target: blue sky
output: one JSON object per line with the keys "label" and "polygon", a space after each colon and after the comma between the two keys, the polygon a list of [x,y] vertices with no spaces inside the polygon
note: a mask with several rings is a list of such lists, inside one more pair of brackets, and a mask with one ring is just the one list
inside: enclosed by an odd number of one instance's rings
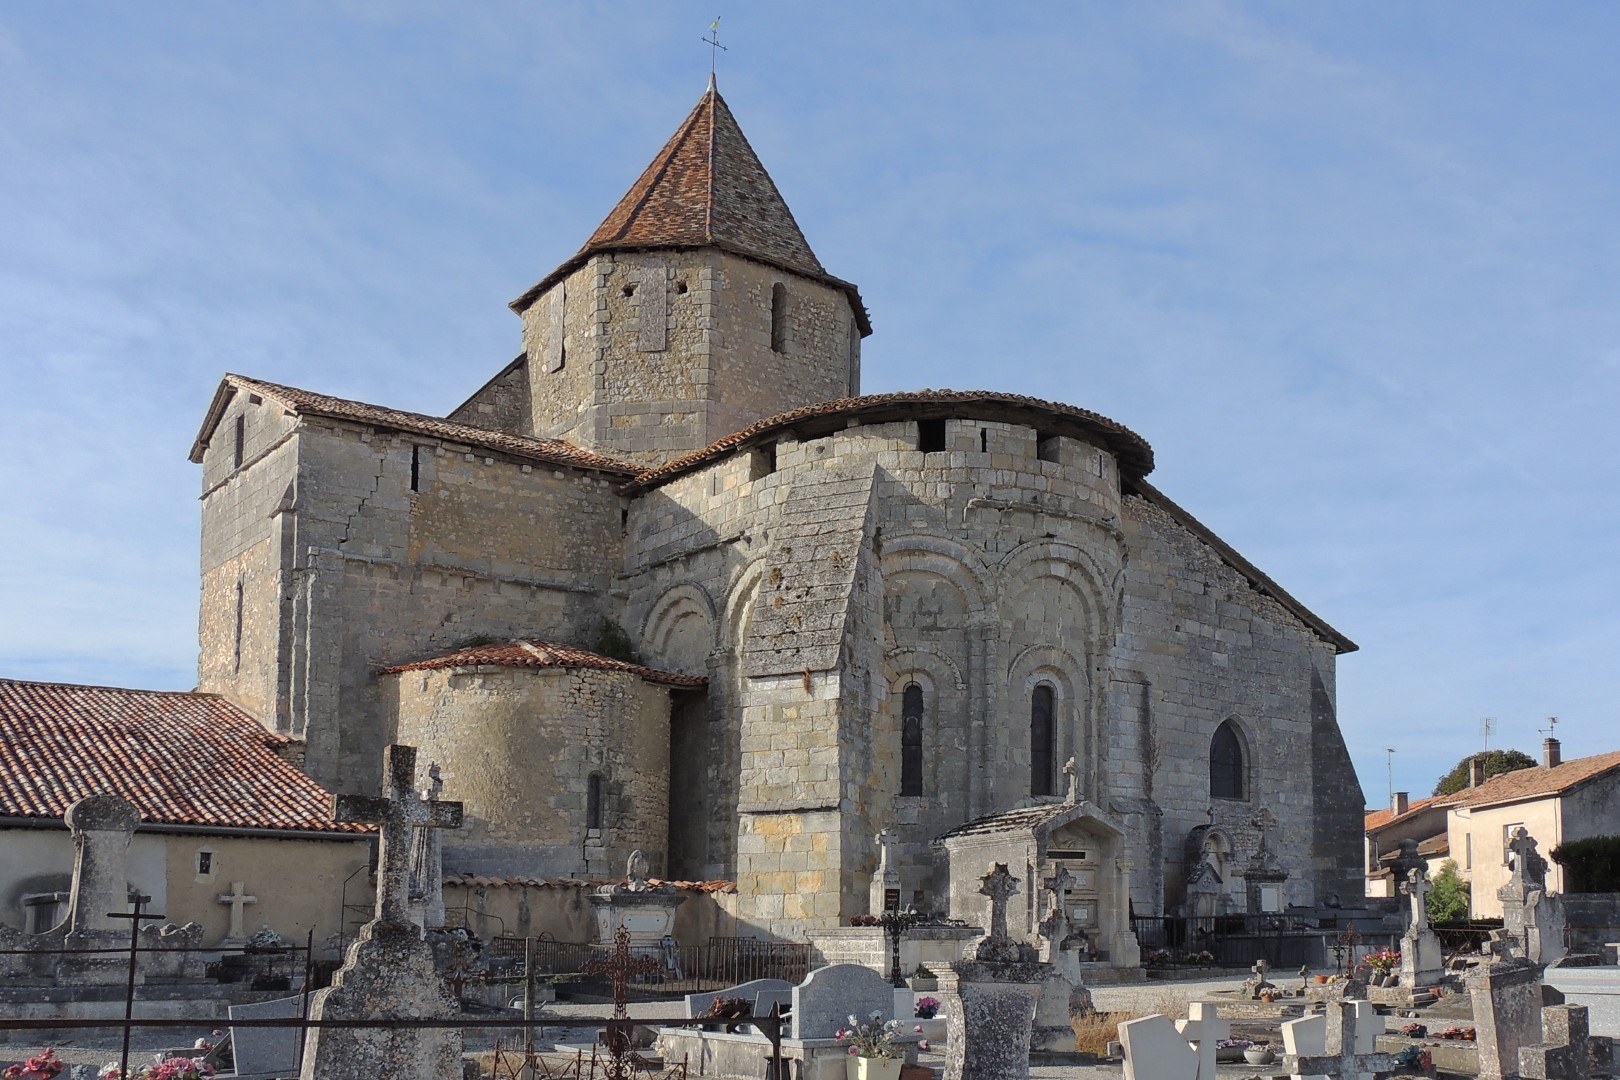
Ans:
{"label": "blue sky", "polygon": [[218,377],[225,369],[423,412],[446,412],[517,352],[519,323],[504,305],[579,246],[703,91],[709,54],[698,38],[723,10],[720,87],[827,267],[861,286],[877,331],[865,346],[865,390],[995,387],[1072,402],[1126,422],[1156,447],[1155,482],[1363,648],[1339,662],[1339,714],[1371,803],[1385,800],[1385,746],[1395,746],[1395,785],[1418,793],[1479,741],[1479,718],[1499,718],[1498,744],[1536,751],[1545,716],[1558,715],[1567,757],[1620,747],[1612,682],[1620,633],[1614,421],[1620,401],[1620,125],[1619,6],[1599,4],[769,4],[683,4],[15,4],[0,6],[0,321],[6,509],[0,516],[0,675],[182,689],[194,682],[198,475],[185,456]]}

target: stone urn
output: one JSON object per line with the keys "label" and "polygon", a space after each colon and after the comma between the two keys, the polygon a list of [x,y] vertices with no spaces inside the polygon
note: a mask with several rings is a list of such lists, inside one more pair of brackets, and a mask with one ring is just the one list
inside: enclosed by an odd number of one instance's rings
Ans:
{"label": "stone urn", "polygon": [[1248,1065],[1260,1066],[1272,1064],[1275,1059],[1273,1051],[1267,1046],[1251,1046],[1244,1051],[1244,1059]]}
{"label": "stone urn", "polygon": [[884,1058],[850,1055],[846,1061],[846,1080],[899,1080],[903,1061],[898,1058]]}

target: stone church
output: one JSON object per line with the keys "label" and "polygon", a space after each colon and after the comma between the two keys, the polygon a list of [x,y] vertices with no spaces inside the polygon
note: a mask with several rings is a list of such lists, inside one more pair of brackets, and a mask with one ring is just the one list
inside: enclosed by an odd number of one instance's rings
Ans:
{"label": "stone church", "polygon": [[[664,878],[735,879],[744,924],[791,938],[866,909],[879,831],[888,829],[903,902],[938,907],[949,888],[940,837],[984,816],[1063,801],[1069,758],[1080,796],[1112,821],[1129,856],[1129,909],[1140,915],[1194,910],[1239,911],[1252,904],[1238,870],[1259,846],[1275,866],[1276,902],[1306,906],[1359,888],[1362,795],[1335,716],[1335,657],[1356,647],[1148,482],[1153,450],[1130,428],[1083,408],[995,391],[932,390],[860,396],[862,342],[873,330],[857,287],[825,269],[713,85],[584,245],[510,304],[522,323],[522,352],[443,418],[405,412],[234,375],[222,379],[191,453],[203,472],[199,682],[302,746],[302,769],[332,791],[375,790],[383,745],[408,741],[441,766],[445,797],[466,802],[468,826],[445,839],[447,871],[582,878],[617,873],[637,847]],[[1255,821],[1278,820],[1262,842]]]}

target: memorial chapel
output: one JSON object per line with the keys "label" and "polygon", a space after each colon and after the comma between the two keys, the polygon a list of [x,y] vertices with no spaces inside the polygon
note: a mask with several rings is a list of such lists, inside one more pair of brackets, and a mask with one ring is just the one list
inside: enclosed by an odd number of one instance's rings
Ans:
{"label": "memorial chapel", "polygon": [[862,342],[874,331],[857,287],[824,267],[713,84],[585,244],[510,303],[521,324],[521,352],[479,387],[463,372],[472,396],[437,418],[231,374],[222,379],[191,452],[203,472],[199,689],[217,693],[296,746],[301,769],[330,791],[376,792],[384,744],[407,742],[440,767],[444,798],[465,802],[466,827],[444,836],[447,873],[606,878],[641,848],[660,878],[735,880],[740,923],[792,939],[866,909],[880,830],[889,830],[902,903],[943,908],[951,884],[941,837],[979,819],[1066,802],[1069,781],[1116,847],[1102,871],[1138,914],[1244,911],[1256,902],[1241,873],[1257,851],[1269,858],[1271,907],[1360,893],[1363,797],[1335,713],[1335,659],[1355,646],[1149,482],[1154,453],[1131,428],[1080,407],[989,390],[861,394]]}

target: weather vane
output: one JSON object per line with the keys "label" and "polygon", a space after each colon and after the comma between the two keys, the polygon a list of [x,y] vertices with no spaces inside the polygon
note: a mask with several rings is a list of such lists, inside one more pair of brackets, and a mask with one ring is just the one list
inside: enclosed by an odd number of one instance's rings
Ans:
{"label": "weather vane", "polygon": [[728,51],[726,46],[719,43],[718,36],[718,29],[721,17],[717,16],[709,28],[709,36],[702,38],[702,41],[711,45],[711,84],[714,78],[718,51]]}

